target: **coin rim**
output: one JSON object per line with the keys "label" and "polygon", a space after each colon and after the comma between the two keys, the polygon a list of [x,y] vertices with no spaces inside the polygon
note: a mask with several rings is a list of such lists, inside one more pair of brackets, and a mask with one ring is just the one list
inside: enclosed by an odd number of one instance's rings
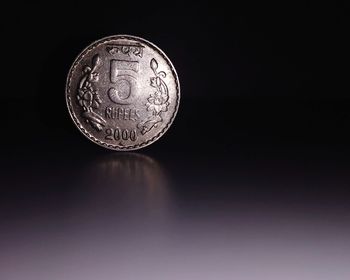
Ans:
{"label": "coin rim", "polygon": [[[98,145],[109,149],[118,151],[133,150],[137,150],[145,147],[153,143],[163,136],[172,124],[177,114],[179,106],[180,100],[180,85],[177,73],[174,66],[170,60],[162,50],[154,44],[140,37],[135,36],[131,35],[121,34],[123,35],[115,35],[104,37],[100,39],[93,42],[84,49],[79,54],[75,59],[71,67],[70,67],[66,81],[65,93],[66,101],[69,113],[73,121],[78,128],[80,132],[90,140]],[[148,140],[139,144],[131,146],[126,146],[114,145],[106,143],[98,139],[89,133],[81,124],[78,118],[73,110],[72,103],[72,93],[71,84],[72,76],[73,72],[79,63],[85,56],[88,52],[109,41],[120,39],[129,39],[139,41],[158,52],[165,60],[170,67],[175,80],[176,88],[176,100],[175,109],[170,119],[166,125],[159,133]]]}

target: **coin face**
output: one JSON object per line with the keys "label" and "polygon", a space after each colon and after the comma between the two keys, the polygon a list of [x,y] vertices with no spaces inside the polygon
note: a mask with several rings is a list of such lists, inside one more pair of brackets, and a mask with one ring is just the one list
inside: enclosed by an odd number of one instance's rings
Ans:
{"label": "coin face", "polygon": [[80,53],[74,62],[69,72],[66,85],[66,101],[72,119],[81,132],[92,141],[106,148],[117,150],[136,150],[153,143],[165,133],[172,123],[178,110],[180,98],[180,86],[175,69],[165,54],[153,44],[141,38],[127,35],[117,35],[104,38],[93,43]]}

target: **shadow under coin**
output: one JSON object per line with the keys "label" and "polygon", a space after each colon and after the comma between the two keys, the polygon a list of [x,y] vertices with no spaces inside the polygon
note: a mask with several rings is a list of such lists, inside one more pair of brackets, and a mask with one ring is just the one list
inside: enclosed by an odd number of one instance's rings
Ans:
{"label": "shadow under coin", "polygon": [[148,156],[137,153],[115,153],[95,159],[87,164],[85,169],[81,170],[78,183],[82,185],[83,193],[79,194],[81,202],[87,206],[84,210],[91,218],[91,214],[107,218],[111,215],[115,218],[150,218],[166,216],[171,206],[171,196],[168,184],[168,180],[164,169],[159,162]]}

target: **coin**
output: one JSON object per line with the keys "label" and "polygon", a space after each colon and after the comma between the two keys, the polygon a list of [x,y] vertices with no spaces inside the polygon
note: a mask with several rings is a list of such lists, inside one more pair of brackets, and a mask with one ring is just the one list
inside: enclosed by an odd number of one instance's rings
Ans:
{"label": "coin", "polygon": [[84,135],[95,143],[109,149],[118,150],[134,150],[142,148],[155,142],[166,132],[171,125],[178,110],[180,99],[180,85],[175,69],[168,57],[157,46],[146,40],[138,37],[126,35],[116,35],[101,39],[91,44],[81,52],[74,62],[69,72],[66,85],[66,100],[69,112],[75,124]]}

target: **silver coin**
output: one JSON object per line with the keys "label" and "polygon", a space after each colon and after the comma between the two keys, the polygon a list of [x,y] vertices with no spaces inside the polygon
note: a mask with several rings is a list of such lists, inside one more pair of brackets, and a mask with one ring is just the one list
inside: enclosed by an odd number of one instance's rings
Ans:
{"label": "silver coin", "polygon": [[180,87],[178,77],[174,67],[166,55],[155,45],[141,38],[127,35],[117,35],[104,38],[93,43],[81,52],[74,62],[69,72],[66,85],[66,101],[71,116],[75,124],[84,135],[95,143],[107,148],[115,150],[134,150],[142,148],[156,141],[165,133],[172,123],[178,110],[180,98]]}

